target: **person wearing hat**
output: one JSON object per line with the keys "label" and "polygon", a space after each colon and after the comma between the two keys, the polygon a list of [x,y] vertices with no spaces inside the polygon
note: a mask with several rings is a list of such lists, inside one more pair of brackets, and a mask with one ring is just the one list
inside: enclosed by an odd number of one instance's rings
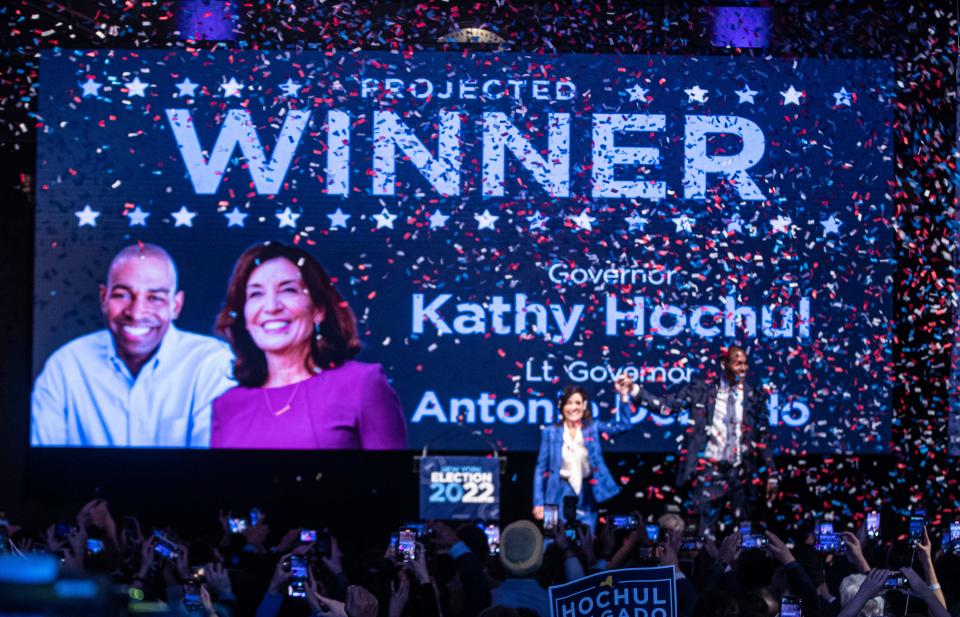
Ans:
{"label": "person wearing hat", "polygon": [[[508,577],[503,583],[491,590],[492,606],[503,606],[533,611],[542,617],[549,617],[550,613],[548,592],[540,585],[537,579],[544,561],[545,542],[540,530],[536,525],[529,521],[522,520],[509,524],[501,534],[499,560]],[[577,580],[585,575],[583,565],[565,534],[563,523],[559,523],[554,531],[553,542],[563,554],[563,567],[565,579],[569,581]]]}
{"label": "person wearing hat", "polygon": [[517,608],[525,608],[535,611],[542,617],[549,617],[550,613],[548,592],[542,588],[534,577],[543,564],[544,540],[539,528],[530,521],[522,520],[511,523],[501,533],[499,559],[508,577],[504,582],[491,591],[492,604]]}

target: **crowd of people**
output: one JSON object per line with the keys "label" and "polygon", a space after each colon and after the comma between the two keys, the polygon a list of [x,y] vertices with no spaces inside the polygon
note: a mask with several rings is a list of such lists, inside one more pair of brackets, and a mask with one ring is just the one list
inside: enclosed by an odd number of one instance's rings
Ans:
{"label": "crowd of people", "polygon": [[[241,518],[226,512],[209,524],[209,533],[187,538],[168,526],[145,527],[135,516],[115,516],[105,500],[91,500],[72,521],[53,522],[45,530],[7,521],[2,546],[7,560],[57,558],[61,577],[102,577],[125,589],[129,612],[204,615],[208,617],[302,615],[329,617],[550,617],[547,588],[594,573],[630,567],[671,566],[675,567],[678,617],[795,617],[797,605],[803,617],[957,617],[960,613],[960,545],[942,542],[932,526],[914,543],[891,528],[878,538],[869,538],[862,526],[855,531],[836,530],[837,545],[823,550],[815,528],[772,531],[756,520],[750,528],[728,525],[725,533],[701,535],[677,513],[612,515],[601,510],[595,530],[567,514],[550,531],[527,519],[505,524],[497,537],[484,531],[484,524],[437,522],[404,525],[398,533],[372,546],[319,529],[271,529],[271,518],[256,509]],[[405,546],[405,533],[415,539]]]}

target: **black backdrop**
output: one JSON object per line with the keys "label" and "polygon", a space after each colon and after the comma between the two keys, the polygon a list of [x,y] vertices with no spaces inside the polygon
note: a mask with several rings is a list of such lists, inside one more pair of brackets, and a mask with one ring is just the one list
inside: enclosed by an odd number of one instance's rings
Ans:
{"label": "black backdrop", "polygon": [[[954,197],[950,171],[942,164],[955,144],[956,102],[947,96],[955,90],[956,16],[918,9],[910,3],[818,3],[777,5],[769,50],[720,50],[707,47],[705,12],[682,3],[615,8],[614,2],[558,9],[559,5],[429,2],[414,8],[384,2],[340,10],[336,29],[345,35],[331,40],[332,8],[326,7],[290,32],[278,15],[248,15],[239,27],[246,44],[275,47],[295,44],[352,48],[358,43],[375,48],[412,46],[434,48],[438,37],[452,28],[457,12],[487,15],[488,26],[508,39],[510,50],[634,53],[742,53],[834,57],[884,57],[893,59],[902,86],[897,117],[895,204],[898,214],[895,345],[894,433],[890,456],[874,458],[788,453],[778,459],[787,476],[785,489],[814,509],[859,509],[860,502],[882,496],[888,505],[906,506],[911,496],[927,500],[932,508],[957,508],[957,475],[944,453],[952,314],[946,299],[952,291],[951,246],[947,232]],[[211,527],[218,507],[244,508],[256,504],[274,513],[308,507],[337,528],[388,527],[416,514],[417,498],[412,454],[146,452],[28,449],[32,293],[34,134],[28,111],[36,45],[133,47],[177,44],[167,21],[78,1],[69,12],[41,11],[38,20],[27,23],[8,10],[10,37],[4,48],[1,185],[5,188],[4,221],[0,228],[0,287],[6,300],[0,309],[0,507],[21,520],[50,520],[56,512],[94,496],[97,490],[119,510],[132,511],[191,530]],[[674,468],[664,456],[608,456],[613,475],[626,479],[624,494],[614,507],[627,507],[636,493],[645,495],[640,507],[653,513],[669,500]],[[507,520],[527,513],[534,454],[509,454],[501,511]],[[99,10],[108,35],[103,41],[94,34],[100,26],[84,17]],[[160,2],[151,11],[170,11],[170,2]],[[35,12],[28,3],[16,3],[27,16]],[[307,524],[292,516],[276,523]],[[72,38],[60,21],[71,24]]]}

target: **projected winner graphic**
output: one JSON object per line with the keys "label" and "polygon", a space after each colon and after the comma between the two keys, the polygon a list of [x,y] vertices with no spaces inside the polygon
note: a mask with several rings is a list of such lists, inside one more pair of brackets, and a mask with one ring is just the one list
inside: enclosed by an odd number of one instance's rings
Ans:
{"label": "projected winner graphic", "polygon": [[[82,336],[100,332],[103,358],[122,351],[108,333],[99,292],[114,254],[137,242],[160,246],[173,257],[182,304],[168,319],[179,334],[212,337],[235,261],[250,246],[272,240],[296,246],[317,260],[356,316],[363,348],[356,360],[383,366],[378,399],[403,413],[396,428],[382,428],[384,447],[409,447],[535,450],[542,426],[556,421],[557,394],[569,383],[587,387],[600,420],[618,413],[612,381],[625,371],[652,393],[662,393],[716,373],[721,346],[735,342],[749,349],[752,380],[766,389],[775,446],[810,451],[882,451],[889,437],[891,272],[892,83],[890,65],[875,61],[748,58],[405,52],[70,51],[46,52],[41,64],[34,371],[56,385],[66,409],[86,382],[50,369],[52,353]],[[141,439],[84,445],[208,447],[211,401],[231,385],[208,377],[203,388],[183,384],[198,372],[184,369],[166,387],[151,391],[146,373],[127,375],[123,430]],[[684,418],[640,408],[632,416],[634,427],[603,447],[611,451],[675,451]],[[193,407],[189,423],[160,438],[155,396],[182,390]],[[230,350],[212,338],[199,339],[198,364],[216,372]],[[94,396],[82,411],[64,409],[75,434],[84,434],[84,420],[105,413]],[[273,406],[295,417],[297,394],[274,393]],[[325,398],[314,411],[322,421],[337,424],[319,410],[338,406]],[[368,392],[371,377],[358,378],[350,393]],[[351,447],[335,439],[317,447]]]}

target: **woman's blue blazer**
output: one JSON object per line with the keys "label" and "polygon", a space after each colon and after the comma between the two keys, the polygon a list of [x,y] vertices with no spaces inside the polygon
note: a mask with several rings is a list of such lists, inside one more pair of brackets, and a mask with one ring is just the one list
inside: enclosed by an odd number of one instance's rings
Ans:
{"label": "woman's blue blazer", "polygon": [[[559,474],[562,464],[563,424],[544,427],[542,431],[540,448],[534,478],[533,505],[555,504],[560,505],[564,493],[562,485],[565,481]],[[603,502],[617,495],[620,490],[603,459],[601,443],[604,438],[630,429],[632,425],[629,418],[612,422],[600,422],[594,421],[582,429],[584,442],[592,472],[589,482],[597,502]]]}

